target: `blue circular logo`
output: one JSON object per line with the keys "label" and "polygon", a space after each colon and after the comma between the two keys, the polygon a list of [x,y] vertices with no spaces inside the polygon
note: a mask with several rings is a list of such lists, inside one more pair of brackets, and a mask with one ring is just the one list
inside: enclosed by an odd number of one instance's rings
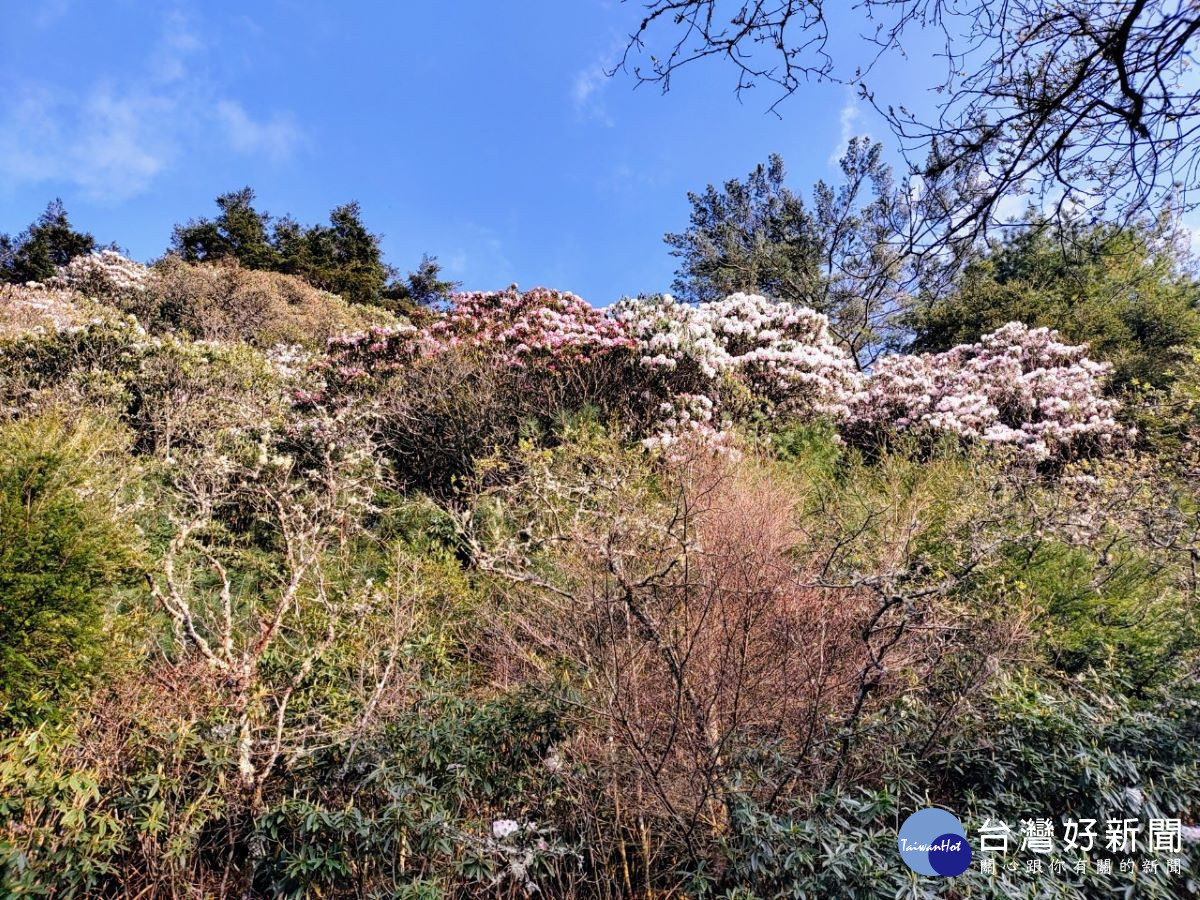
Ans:
{"label": "blue circular logo", "polygon": [[972,860],[972,853],[964,829],[955,816],[943,809],[929,808],[916,811],[906,819],[899,832],[899,851],[904,862],[913,870],[927,876],[956,876],[966,871]]}

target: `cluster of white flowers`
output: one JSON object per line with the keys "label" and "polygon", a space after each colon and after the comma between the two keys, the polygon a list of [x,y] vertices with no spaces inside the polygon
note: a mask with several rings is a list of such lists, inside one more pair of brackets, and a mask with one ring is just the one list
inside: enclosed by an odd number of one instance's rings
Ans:
{"label": "cluster of white flowers", "polygon": [[145,266],[127,258],[115,251],[108,249],[74,257],[64,266],[59,267],[56,274],[49,282],[52,286],[74,290],[87,297],[107,298],[145,292],[151,271]]}
{"label": "cluster of white flowers", "polygon": [[532,880],[539,863],[545,860],[564,856],[568,851],[567,847],[557,840],[551,828],[529,821],[520,822],[512,819],[498,819],[491,822],[491,836],[478,843],[479,850],[503,864],[489,886],[494,889],[506,882],[520,886],[527,896],[539,893],[541,888]]}
{"label": "cluster of white flowers", "polygon": [[653,297],[622,300],[612,308],[611,315],[624,326],[628,333],[637,340],[641,363],[647,367],[673,372],[687,366],[693,367],[706,378],[715,378],[728,367],[728,355],[718,342],[711,326],[698,312],[698,307],[676,302],[669,294]]}
{"label": "cluster of white flowers", "polygon": [[1087,347],[1064,344],[1054,330],[1011,322],[973,344],[961,345],[943,353],[883,357],[850,405],[850,419],[855,427],[894,427],[904,430],[940,431],[1014,448],[1038,461],[1084,442],[1107,444],[1126,434],[1114,417],[1118,404],[1103,396],[1102,385],[1109,366],[1087,358]]}
{"label": "cluster of white flowers", "polygon": [[724,385],[729,381],[741,383],[768,416],[783,415],[806,417],[823,413],[840,419],[849,414],[849,402],[861,389],[862,379],[850,355],[837,345],[829,331],[828,318],[808,308],[739,292],[722,300],[692,305],[680,303],[668,295],[621,301],[611,313],[637,341],[640,363],[660,374],[664,382],[676,390],[664,404],[662,430],[647,442],[649,447],[668,447],[685,432],[724,436],[719,398]]}
{"label": "cluster of white flowers", "polygon": [[297,344],[285,344],[281,343],[273,346],[267,350],[265,354],[268,362],[277,373],[288,379],[293,379],[307,372],[317,357],[313,352]]}
{"label": "cluster of white flowers", "polygon": [[517,821],[510,819],[499,819],[492,822],[492,835],[497,840],[504,840],[517,832],[521,827]]}
{"label": "cluster of white flowers", "polygon": [[0,337],[15,336],[27,333],[41,333],[58,331],[83,324],[102,311],[97,304],[79,303],[73,292],[60,288],[46,287],[35,282],[24,285],[0,285]]}
{"label": "cluster of white flowers", "polygon": [[641,442],[649,450],[663,452],[669,459],[675,456],[691,441],[699,441],[708,448],[736,455],[737,451],[732,445],[732,431],[713,427],[715,403],[706,394],[678,394],[660,403],[657,412],[656,432]]}
{"label": "cluster of white flowers", "polygon": [[859,373],[853,357],[834,341],[826,317],[808,308],[744,293],[692,306],[665,296],[623,300],[605,314],[571,294],[541,289],[521,293],[515,289],[459,295],[448,314],[428,325],[378,329],[332,341],[323,366],[328,381],[351,385],[401,366],[414,357],[460,346],[490,349],[518,367],[561,373],[567,365],[616,353],[639,372],[637,390],[650,412],[646,447],[671,454],[695,440],[729,451],[734,423],[747,417],[809,419],[823,415],[838,423],[846,437],[862,440],[885,429],[938,431],[1016,449],[1037,461],[1079,449],[1101,449],[1126,433],[1115,420],[1116,403],[1103,395],[1107,366],[1087,358],[1087,347],[1064,344],[1054,331],[1013,322],[973,343],[938,354],[889,356],[879,360],[871,374]]}
{"label": "cluster of white flowers", "polygon": [[800,415],[816,412],[842,416],[848,412],[847,403],[860,387],[861,378],[850,355],[837,345],[829,331],[827,317],[808,308],[739,292],[722,300],[692,305],[679,303],[669,296],[621,301],[612,313],[639,342],[642,364],[674,372],[689,369],[712,381],[727,373],[742,381],[758,397],[770,402],[772,412]]}

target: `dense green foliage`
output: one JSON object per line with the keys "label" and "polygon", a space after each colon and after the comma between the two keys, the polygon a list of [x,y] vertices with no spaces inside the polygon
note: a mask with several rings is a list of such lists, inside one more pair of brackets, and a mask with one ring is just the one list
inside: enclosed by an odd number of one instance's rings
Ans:
{"label": "dense green foliage", "polygon": [[812,187],[810,203],[786,185],[783,158],[774,154],[743,180],[731,179],[719,188],[710,184],[702,194],[689,193],[690,221],[686,231],[667,234],[664,239],[679,263],[673,288],[683,300],[713,300],[738,291],[765,295],[794,302],[827,314],[838,337],[865,365],[885,347],[895,345],[894,317],[918,273],[914,260],[901,253],[912,205],[883,159],[882,146],[865,138],[853,138],[840,161],[841,181],[832,185],[821,179]]}
{"label": "dense green foliage", "polygon": [[135,560],[132,534],[121,518],[111,472],[114,436],[99,426],[83,423],[69,428],[50,415],[0,426],[0,605],[0,720],[8,722],[40,705],[62,700],[64,691],[78,689],[104,656],[103,621],[120,586],[129,580]]}
{"label": "dense green foliage", "polygon": [[798,299],[813,296],[821,263],[821,247],[815,236],[815,225],[803,199],[786,187],[783,157],[776,154],[749,174],[745,181],[731,179],[720,189],[710,184],[702,194],[689,193],[691,210],[689,227],[685,232],[668,234],[665,239],[673,254],[682,261],[673,287],[681,298],[693,300],[714,300],[739,291]]}
{"label": "dense green foliage", "polygon": [[273,222],[270,214],[254,209],[254,190],[246,188],[219,196],[216,202],[221,213],[214,219],[201,218],[177,227],[173,236],[171,249],[186,261],[213,261],[232,257],[246,267],[301,275],[316,287],[343,295],[353,302],[371,302],[380,299],[389,273],[382,260],[378,236],[368,231],[362,222],[358,205],[351,202],[331,211],[329,225],[303,226],[288,216]]}

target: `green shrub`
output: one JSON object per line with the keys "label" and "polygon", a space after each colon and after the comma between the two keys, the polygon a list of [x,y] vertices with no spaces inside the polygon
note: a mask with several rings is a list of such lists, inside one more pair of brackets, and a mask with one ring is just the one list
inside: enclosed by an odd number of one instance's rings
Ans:
{"label": "green shrub", "polygon": [[[985,710],[924,759],[889,753],[883,786],[846,786],[823,792],[784,811],[773,811],[745,802],[722,845],[721,866],[696,871],[692,887],[700,897],[880,898],[903,897],[1010,898],[1138,896],[1165,900],[1195,894],[1185,875],[1200,861],[1195,845],[1184,845],[1183,876],[1172,876],[1162,864],[1156,872],[1121,873],[1120,858],[1104,851],[1102,825],[1107,818],[1138,818],[1144,835],[1149,818],[1179,817],[1193,822],[1200,799],[1200,772],[1194,752],[1200,728],[1200,705],[1195,697],[1164,694],[1149,709],[1112,696],[1050,690],[1033,682],[1003,682]],[[919,876],[901,863],[897,852],[896,833],[908,814],[936,804],[952,811],[964,825],[977,860],[971,869],[952,881]],[[1062,837],[1062,818],[1096,818],[1102,831],[1091,859],[1114,858],[1112,874],[1056,872],[1047,863],[1038,874],[1026,871],[1019,851],[1019,820],[1049,817],[1056,823],[1056,836]],[[996,876],[984,875],[979,868],[979,826],[987,819],[1008,823],[1015,833],[1003,862],[1021,859],[1021,871],[1011,874],[998,864]],[[899,716],[890,725],[895,747],[911,746],[928,722],[921,717]]]}
{"label": "green shrub", "polygon": [[1047,660],[1058,671],[1071,676],[1090,671],[1102,671],[1116,682],[1138,689],[1174,678],[1182,655],[1197,644],[1195,616],[1188,602],[1174,590],[1155,561],[1147,554],[1127,547],[1099,551],[1048,540],[1027,551],[1014,549],[1010,556],[1013,568],[1010,590],[1028,595],[1036,616],[1032,624]]}
{"label": "green shrub", "polygon": [[197,339],[243,341],[263,348],[282,343],[322,348],[330,337],[396,322],[386,311],[370,305],[352,304],[334,294],[315,288],[298,276],[256,270],[229,259],[211,263],[187,263],[170,256],[154,267],[146,289],[128,309],[151,331],[179,330]]}
{"label": "green shrub", "polygon": [[[490,838],[493,819],[541,820],[546,810],[539,806],[549,774],[541,765],[542,757],[565,735],[562,707],[521,690],[483,702],[464,699],[466,684],[425,684],[425,698],[365,743],[354,759],[346,758],[344,746],[312,755],[293,775],[293,784],[257,820],[251,842],[262,848],[262,860],[254,874],[255,886],[267,896],[439,896],[455,894],[457,889],[507,880],[507,846]],[[537,848],[527,874],[535,884],[554,874],[554,862],[565,848],[547,845]]]}
{"label": "green shrub", "polygon": [[260,430],[280,422],[290,404],[284,392],[284,380],[259,351],[243,344],[224,345],[194,342],[174,336],[150,336],[130,317],[121,320],[96,322],[82,327],[27,335],[0,343],[0,399],[19,409],[98,409],[121,419],[134,431],[134,450],[169,455],[179,450],[207,447],[217,442],[216,435]]}
{"label": "green shrub", "polygon": [[105,652],[102,624],[113,593],[135,573],[134,537],[124,520],[115,496],[121,487],[104,458],[117,440],[110,427],[85,421],[72,427],[49,415],[0,426],[0,599],[0,697],[9,716],[26,714],[43,702],[55,702],[67,690],[80,687],[99,664]]}

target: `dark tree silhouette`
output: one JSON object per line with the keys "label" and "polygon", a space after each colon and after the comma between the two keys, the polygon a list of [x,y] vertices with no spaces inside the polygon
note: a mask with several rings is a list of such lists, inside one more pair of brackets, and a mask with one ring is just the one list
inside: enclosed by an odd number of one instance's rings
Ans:
{"label": "dark tree silhouette", "polygon": [[408,282],[396,282],[394,269],[383,260],[381,236],[370,231],[363,221],[360,206],[353,201],[334,208],[329,214],[329,224],[304,225],[287,215],[277,219],[254,207],[255,193],[250,187],[220,195],[215,201],[220,211],[218,217],[193,219],[174,229],[170,251],[191,263],[233,258],[249,268],[278,271],[302,277],[315,287],[341,295],[350,302],[392,305],[394,300],[414,292],[424,299],[439,291],[446,294],[456,285],[439,280],[437,262],[425,256],[417,273],[410,273]]}
{"label": "dark tree silhouette", "polygon": [[59,198],[50,203],[36,221],[15,238],[0,233],[0,281],[19,283],[44,280],[54,275],[57,267],[66,265],[73,257],[92,252],[99,248],[92,234],[77,231],[70,223],[66,209]]}
{"label": "dark tree silhouette", "polygon": [[418,307],[437,307],[448,302],[452,294],[461,286],[461,282],[443,277],[441,266],[436,257],[424,254],[416,270],[408,272],[407,277],[394,279],[390,284],[385,294],[389,299],[397,301],[406,301]]}

